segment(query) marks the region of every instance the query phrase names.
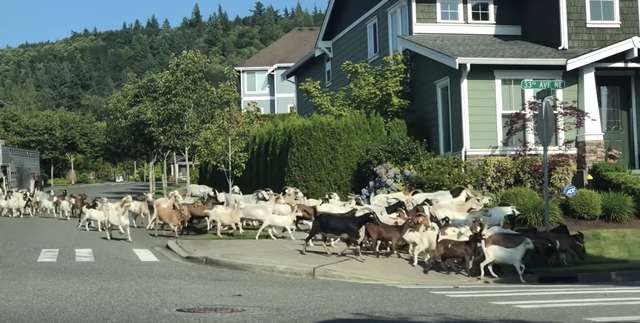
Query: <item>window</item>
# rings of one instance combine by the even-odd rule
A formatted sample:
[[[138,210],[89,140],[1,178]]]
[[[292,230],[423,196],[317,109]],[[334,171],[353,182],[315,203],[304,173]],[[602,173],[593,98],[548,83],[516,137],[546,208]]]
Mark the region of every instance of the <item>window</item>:
[[[325,84],[327,87],[331,85],[332,81],[332,65],[331,58],[329,57],[327,57],[325,61]]]
[[[586,0],[587,23],[587,27],[604,27],[611,28],[620,27],[619,0]]]
[[[295,105],[293,104],[288,104],[288,113],[297,113],[297,109]]]
[[[268,93],[267,73],[263,71],[250,71],[246,72],[245,83],[245,92],[250,93]]]
[[[441,154],[452,152],[453,148],[451,118],[450,81],[448,77],[436,82],[436,95],[438,111],[439,133],[439,150]]]
[[[377,17],[367,24],[367,35],[368,51],[368,55],[369,61],[377,57],[379,53],[378,27],[378,22]]]
[[[401,1],[398,5],[389,10],[388,14],[389,30],[389,39],[390,53],[392,54],[397,53],[401,51],[399,44],[399,36],[409,34],[408,7],[406,1]]]
[[[526,109],[527,103],[533,99],[554,95],[561,101],[563,96],[562,90],[553,91],[547,90],[542,91],[538,90],[521,90],[521,81],[524,79],[561,79],[563,73],[548,71],[496,71],[496,95],[498,118],[498,145],[502,147],[516,148],[524,145],[533,146],[539,146],[541,143],[540,137],[541,131],[535,131],[535,129],[539,129],[542,125],[538,112],[530,111]],[[555,117],[555,128],[551,130],[554,134],[551,141],[551,146],[558,146],[563,144],[559,131],[562,122],[556,113]]]
[[[493,0],[469,0],[468,5],[468,18],[469,22],[482,23],[495,23],[494,7]]]
[[[437,8],[437,22],[463,22],[463,7],[462,0],[437,0],[436,6]]]

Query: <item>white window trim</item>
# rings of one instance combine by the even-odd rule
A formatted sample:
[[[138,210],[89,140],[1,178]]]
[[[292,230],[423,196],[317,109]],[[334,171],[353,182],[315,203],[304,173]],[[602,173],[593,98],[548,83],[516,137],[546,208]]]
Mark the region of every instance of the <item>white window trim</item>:
[[[332,63],[332,59],[329,57],[325,57],[324,71],[325,79],[325,87],[330,87],[334,78],[333,67]],[[331,79],[328,79],[327,76],[327,65],[328,67],[329,72],[330,70]]]
[[[437,22],[450,23],[464,23],[464,9],[463,2],[462,0],[458,0],[458,9],[459,13],[458,16],[458,20],[444,20],[442,19],[441,10],[441,0],[437,0],[436,5]]]
[[[367,54],[369,62],[370,62],[378,58],[380,54],[379,30],[380,25],[379,25],[377,16],[367,22],[366,26],[367,38]],[[376,33],[372,36],[376,38],[377,47],[377,51],[376,51],[372,53],[371,47],[373,46],[373,43],[369,44],[369,37],[370,27],[372,24],[376,24]]]
[[[620,15],[620,5],[619,0],[614,0],[614,20],[610,21],[597,21],[591,20],[591,15],[590,0],[585,0],[586,6],[586,24],[588,28],[620,28],[621,24]]]
[[[495,24],[495,10],[494,1],[492,0],[468,0],[467,7],[468,22],[470,23],[487,24]],[[488,2],[489,6],[489,21],[477,20],[473,20],[472,13],[472,5],[478,3],[479,2]]]
[[[400,40],[398,40],[398,51],[394,53],[393,46],[392,37],[393,31],[392,33],[393,27],[390,21],[392,21],[391,16],[397,14],[401,18],[398,21],[398,29],[402,35],[402,7],[405,6],[407,7],[407,13],[409,15],[408,4],[405,0],[401,0],[393,6],[387,10],[387,20],[389,40],[389,54],[392,55],[396,53],[402,52],[403,48],[400,43]],[[407,24],[410,24],[409,18],[407,15]]]
[[[501,149],[516,149],[519,147],[507,147],[503,146],[503,139],[504,139],[502,119],[503,115],[509,113],[514,113],[514,111],[502,111],[502,79],[562,79],[563,71],[525,70],[497,70],[493,72],[495,76],[496,114],[497,148]],[[557,146],[550,146],[550,148],[559,149],[563,147],[565,139],[565,133],[561,130],[557,135]],[[534,89],[525,90],[525,103],[534,97]],[[535,142],[534,132],[527,132],[524,139],[528,142]],[[559,102],[563,102],[563,89],[556,90],[556,97]],[[557,128],[562,129],[564,125],[562,118],[557,118]],[[525,129],[532,129],[533,125],[529,122]],[[533,148],[538,148],[538,146],[534,146]]]
[[[267,82],[267,86],[266,90],[249,91],[247,87],[249,83],[248,84],[247,77],[248,73],[253,73],[262,72],[262,70],[255,70],[251,71],[248,71],[243,73],[243,77],[244,89],[246,94],[267,94],[269,93],[268,80],[268,75],[265,70],[265,81]]]
[[[436,97],[438,113],[438,122],[439,144],[439,150],[440,154],[451,153],[453,150],[452,120],[451,113],[451,93],[450,78],[446,77],[434,82],[436,89]],[[448,134],[450,146],[448,151],[444,151],[444,130],[443,117],[442,94],[442,89],[446,87],[448,88],[448,99],[449,107],[448,105],[449,121],[449,134]]]

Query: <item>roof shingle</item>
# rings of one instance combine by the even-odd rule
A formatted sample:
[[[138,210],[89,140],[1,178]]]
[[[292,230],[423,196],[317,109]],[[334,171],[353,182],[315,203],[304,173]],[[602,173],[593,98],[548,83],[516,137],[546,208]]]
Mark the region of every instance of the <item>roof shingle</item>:
[[[297,62],[314,48],[319,32],[319,27],[297,27],[257,53],[242,64],[241,67],[270,67],[277,64],[293,64]]]

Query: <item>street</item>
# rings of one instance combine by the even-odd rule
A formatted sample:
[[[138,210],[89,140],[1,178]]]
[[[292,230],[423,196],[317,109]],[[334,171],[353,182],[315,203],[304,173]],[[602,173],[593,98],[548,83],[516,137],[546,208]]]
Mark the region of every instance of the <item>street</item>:
[[[228,270],[184,261],[166,248],[167,237],[154,237],[142,228],[133,230],[133,244],[122,240],[107,241],[103,233],[76,230],[77,220],[68,221],[51,218],[2,218],[0,222],[0,235],[3,241],[0,253],[0,311],[2,322],[78,322],[107,321],[111,322],[240,321],[280,322],[307,321],[420,321],[443,322],[587,322],[619,322],[623,316],[639,321],[640,285],[629,284],[617,286],[561,285],[514,285],[480,284],[456,288],[446,285],[403,285],[363,284],[295,278]],[[111,197],[133,191],[138,185],[93,186],[86,190],[97,196],[105,192]],[[202,314],[184,313],[177,310],[197,307],[218,312]],[[125,238],[114,230],[114,236],[118,239]]]

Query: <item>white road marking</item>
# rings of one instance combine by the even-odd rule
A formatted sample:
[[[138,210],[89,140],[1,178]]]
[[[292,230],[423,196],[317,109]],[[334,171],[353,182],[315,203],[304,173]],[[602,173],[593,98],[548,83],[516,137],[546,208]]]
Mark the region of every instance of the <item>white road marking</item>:
[[[145,262],[156,262],[160,261],[158,259],[150,250],[146,249],[133,249],[134,252],[140,260],[140,261]]]
[[[40,254],[37,260],[37,262],[57,262],[58,255],[59,253],[59,249],[42,249]]]
[[[431,285],[409,284],[388,284],[387,286],[399,288],[404,289],[471,289],[475,288],[482,289],[499,289],[514,288],[514,285]],[[520,288],[546,288],[556,288],[579,287],[588,287],[593,285],[528,285],[519,287]]]
[[[484,293],[478,291],[472,294],[468,293],[460,294],[455,294],[449,293],[444,296],[455,298],[472,297],[490,297],[525,296],[535,296],[558,295],[566,295],[589,294],[609,294],[632,293],[640,293],[640,288],[604,288],[600,289],[593,289],[557,291],[548,291],[532,292],[522,291],[514,292],[508,291],[500,292],[492,291]]]
[[[545,300],[539,300],[517,301],[505,301],[491,302],[492,304],[499,305],[515,305],[536,304],[559,303],[565,303],[588,302],[592,302],[615,301],[640,301],[640,297],[630,297],[626,298],[602,298],[582,299],[584,298],[577,299]]]
[[[94,262],[95,260],[94,255],[92,249],[75,249],[75,261],[78,262]]]
[[[523,305],[514,305],[514,307],[519,308],[525,309],[542,308],[553,308],[572,307],[576,307],[599,306],[611,306],[634,305],[640,305],[640,301],[630,301],[628,302],[589,302],[573,303],[551,304],[545,304]]]
[[[617,317],[601,317],[589,318],[585,318],[585,320],[593,322],[640,322],[640,316],[621,316]]]
[[[505,293],[526,292],[561,291],[583,290],[576,288],[560,288],[538,289],[532,288],[530,289],[521,289],[499,290],[488,290],[479,291],[481,290],[471,291],[435,291],[431,293],[435,294],[439,294],[456,295],[466,294],[489,293]],[[586,290],[597,289],[595,288],[587,288]]]

